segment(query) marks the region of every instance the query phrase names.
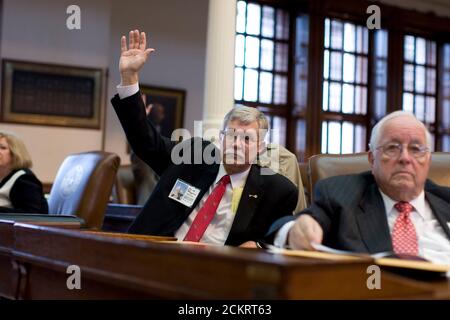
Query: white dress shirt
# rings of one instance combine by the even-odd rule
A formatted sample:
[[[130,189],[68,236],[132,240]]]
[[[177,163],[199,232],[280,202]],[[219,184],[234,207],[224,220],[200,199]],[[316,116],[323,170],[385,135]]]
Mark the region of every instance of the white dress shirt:
[[[245,171],[237,174],[230,175],[230,184],[226,185],[226,189],[221,201],[218,206],[216,213],[201,239],[201,242],[218,245],[224,245],[232,226],[236,212],[233,206],[233,202],[239,202],[241,193],[250,170],[250,168]],[[198,212],[221,178],[227,174],[223,165],[224,164],[220,164],[218,173],[215,180],[198,204],[175,234],[178,240],[183,240],[196,216]],[[124,99],[138,92],[140,84],[136,83],[128,86],[117,85],[117,92],[120,99]]]

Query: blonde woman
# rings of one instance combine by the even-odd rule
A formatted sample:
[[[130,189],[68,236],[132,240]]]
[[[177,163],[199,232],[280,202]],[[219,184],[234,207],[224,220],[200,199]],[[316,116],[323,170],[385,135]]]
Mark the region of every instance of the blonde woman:
[[[48,214],[48,205],[43,193],[42,184],[30,169],[32,165],[31,158],[23,142],[16,136],[12,134],[0,131],[0,213],[39,213]]]

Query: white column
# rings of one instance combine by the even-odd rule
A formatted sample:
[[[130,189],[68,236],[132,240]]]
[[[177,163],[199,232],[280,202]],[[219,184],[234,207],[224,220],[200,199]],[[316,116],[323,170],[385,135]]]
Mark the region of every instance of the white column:
[[[234,65],[236,12],[237,0],[209,0],[207,43],[205,81],[205,90],[203,114],[203,129],[220,129],[224,116],[234,106]]]

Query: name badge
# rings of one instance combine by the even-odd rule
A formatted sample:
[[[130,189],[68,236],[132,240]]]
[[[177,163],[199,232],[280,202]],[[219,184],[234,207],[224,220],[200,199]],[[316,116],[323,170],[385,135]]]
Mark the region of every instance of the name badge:
[[[201,190],[199,189],[194,187],[180,179],[177,179],[177,180],[172,189],[169,195],[169,198],[181,203],[184,205],[191,208]]]

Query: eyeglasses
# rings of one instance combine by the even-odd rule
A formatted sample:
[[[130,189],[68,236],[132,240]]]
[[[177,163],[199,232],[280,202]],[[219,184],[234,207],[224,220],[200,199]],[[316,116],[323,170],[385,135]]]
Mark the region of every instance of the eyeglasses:
[[[235,141],[239,138],[240,140],[245,142],[246,144],[255,143],[258,141],[258,137],[256,132],[247,131],[247,132],[242,131],[230,128],[227,128],[227,129],[220,131],[221,135],[225,136],[226,140],[232,142],[230,141]]]
[[[388,144],[381,146],[380,146],[375,149],[381,149],[385,155],[391,158],[398,158],[401,154],[403,151],[404,145],[399,143],[388,143]],[[420,158],[424,156],[428,153],[430,149],[427,147],[422,145],[416,144],[411,144],[406,146],[409,154],[413,156],[415,158]]]

